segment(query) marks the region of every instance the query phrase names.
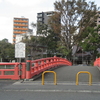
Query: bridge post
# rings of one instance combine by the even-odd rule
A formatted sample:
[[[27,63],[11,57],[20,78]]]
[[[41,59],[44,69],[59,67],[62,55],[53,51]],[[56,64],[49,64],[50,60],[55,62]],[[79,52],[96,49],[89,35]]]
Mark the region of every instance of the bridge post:
[[[26,80],[29,80],[31,77],[31,55],[28,55],[28,57],[26,61],[27,66],[26,67]]]

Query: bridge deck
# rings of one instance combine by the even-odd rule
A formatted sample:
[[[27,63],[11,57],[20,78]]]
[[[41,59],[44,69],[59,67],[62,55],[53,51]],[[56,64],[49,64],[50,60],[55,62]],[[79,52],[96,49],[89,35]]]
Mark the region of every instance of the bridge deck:
[[[52,71],[55,71],[57,74],[57,83],[59,81],[60,83],[60,81],[75,82],[76,80],[76,74],[80,71],[87,71],[91,73],[92,75],[92,82],[100,82],[100,72],[97,67],[89,66],[81,66],[77,65],[79,66],[65,66],[57,68]],[[80,74],[79,75],[79,82],[88,82],[89,76],[89,75],[85,73],[86,74],[82,73]],[[54,78],[53,73],[46,73],[45,76],[45,81],[53,81],[53,76]],[[40,76],[37,80],[36,78],[36,81],[41,81],[42,78]]]

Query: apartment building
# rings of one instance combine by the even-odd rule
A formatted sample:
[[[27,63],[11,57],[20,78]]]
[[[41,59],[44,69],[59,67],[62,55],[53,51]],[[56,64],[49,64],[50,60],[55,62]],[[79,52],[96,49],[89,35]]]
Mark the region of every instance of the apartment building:
[[[43,12],[37,13],[37,22],[44,24],[48,24],[48,21],[49,17],[53,15],[55,13],[53,11],[49,11],[47,12]]]
[[[25,17],[19,18],[15,17],[13,20],[13,44],[17,43],[16,42],[16,36],[18,36],[19,35],[27,32],[29,28],[28,29],[29,25],[29,19],[27,18],[23,18]]]
[[[33,30],[31,29],[27,29],[29,30],[25,33],[18,35],[16,35],[16,43],[17,43],[25,39],[29,39],[30,40],[33,35]]]
[[[40,29],[41,25],[45,24],[48,25],[48,21],[50,17],[51,16],[55,13],[53,11],[49,11],[47,12],[43,12],[37,13],[37,25],[38,23],[37,28],[37,33],[39,29]],[[48,28],[50,28],[49,26]]]

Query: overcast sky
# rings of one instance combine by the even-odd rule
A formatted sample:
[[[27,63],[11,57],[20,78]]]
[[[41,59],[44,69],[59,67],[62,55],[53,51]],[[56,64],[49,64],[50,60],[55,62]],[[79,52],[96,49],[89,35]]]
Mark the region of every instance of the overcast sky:
[[[12,43],[13,29],[13,18],[15,17],[19,17],[24,16],[25,18],[29,18],[29,26],[31,22],[36,22],[37,14],[38,13],[44,11],[42,12],[49,11],[54,11],[54,5],[53,5],[55,1],[58,1],[56,0],[0,0],[0,40],[5,39],[3,38],[7,38],[9,41],[10,42]],[[97,4],[97,6],[100,6],[100,0],[92,0],[90,1],[95,1],[95,4]]]

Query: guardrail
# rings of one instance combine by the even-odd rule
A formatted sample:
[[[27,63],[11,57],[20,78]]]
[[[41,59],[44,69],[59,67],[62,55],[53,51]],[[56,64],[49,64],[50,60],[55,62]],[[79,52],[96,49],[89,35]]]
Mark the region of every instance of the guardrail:
[[[94,62],[94,66],[96,66],[100,67],[100,58],[97,58]]]

